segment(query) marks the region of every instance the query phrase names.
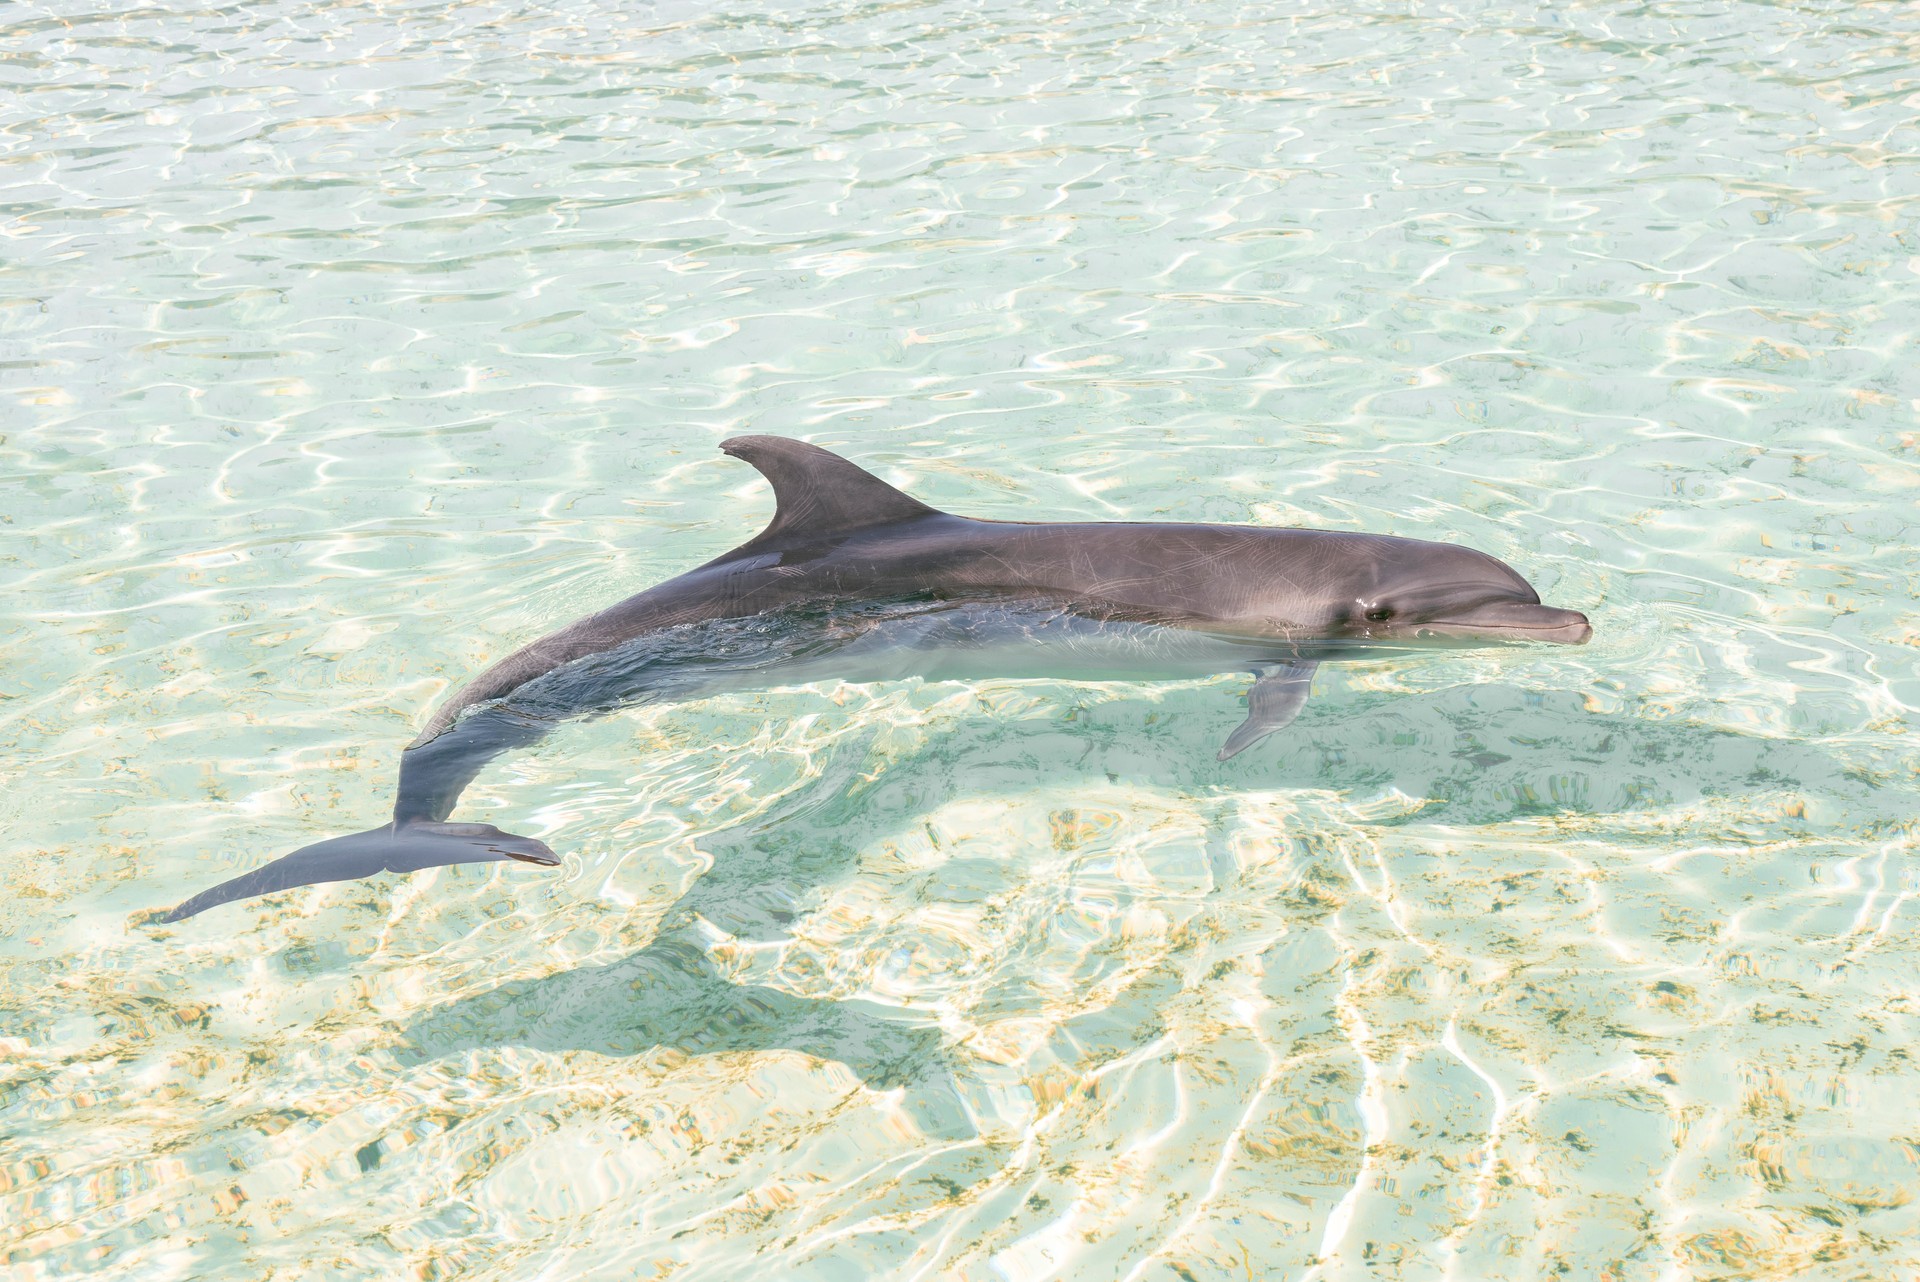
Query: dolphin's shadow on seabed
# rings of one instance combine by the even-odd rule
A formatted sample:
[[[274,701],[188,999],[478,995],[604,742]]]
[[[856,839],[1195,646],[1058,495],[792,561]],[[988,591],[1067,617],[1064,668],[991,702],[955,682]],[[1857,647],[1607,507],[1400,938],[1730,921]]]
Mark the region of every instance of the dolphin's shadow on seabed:
[[[769,987],[737,985],[721,974],[686,927],[696,915],[746,939],[780,938],[801,895],[851,873],[863,849],[983,783],[1064,771],[1111,778],[1115,753],[1125,757],[1125,781],[1194,793],[1248,786],[1373,791],[1385,786],[1446,804],[1425,813],[1450,825],[1493,824],[1528,814],[1629,812],[1784,786],[1837,801],[1856,823],[1911,812],[1912,791],[1879,787],[1868,772],[1809,745],[1681,722],[1585,712],[1575,694],[1541,696],[1501,685],[1476,685],[1419,697],[1350,692],[1337,712],[1308,715],[1256,759],[1222,767],[1212,761],[1213,723],[1231,718],[1210,688],[1100,702],[1094,724],[1070,732],[1087,750],[1061,755],[1058,725],[978,715],[943,724],[917,755],[888,768],[913,778],[891,805],[869,806],[865,737],[841,745],[823,775],[767,812],[709,840],[716,863],[669,911],[659,939],[623,960],[509,984],[429,1011],[407,1026],[397,1055],[414,1064],[472,1048],[507,1045],[628,1057],[670,1047],[690,1055],[785,1048],[843,1064],[875,1090],[904,1087],[904,1106],[927,1133],[950,1137],[973,1134],[963,1101],[964,1055],[930,1025],[875,1003],[800,998]],[[1070,1020],[1063,1031],[1078,1049],[1115,1054],[1158,1035],[1157,1013],[1124,1028],[1124,1011],[1157,1010],[1180,986],[1171,973],[1147,977],[1127,1000]]]
[[[716,862],[664,916],[659,936],[645,948],[618,961],[507,984],[428,1012],[407,1026],[397,1057],[409,1065],[471,1048],[516,1045],[549,1052],[578,1051],[625,1057],[670,1048],[690,1055],[784,1049],[843,1064],[874,1090],[907,1087],[905,1105],[924,1132],[969,1138],[974,1131],[955,1093],[950,1052],[938,1030],[871,1002],[806,999],[766,986],[736,984],[721,973],[689,928],[696,917],[752,939],[776,938],[792,920],[795,897],[848,874],[859,860],[860,842],[801,843],[785,836],[786,832],[831,831],[859,806],[857,772],[873,736],[836,746],[821,776],[764,812],[708,841]]]
[[[809,1000],[763,986],[739,986],[722,977],[696,943],[676,934],[610,965],[584,967],[539,979],[516,981],[430,1012],[409,1026],[396,1058],[412,1065],[469,1048],[510,1044],[549,1052],[582,1051],[611,1056],[633,1056],[671,1047],[689,1055],[784,1049],[843,1064],[876,1091],[906,1086],[906,1106],[924,1132],[953,1137],[970,1136],[973,1130],[956,1096],[947,1051],[937,1030],[910,1025],[898,1014],[862,1002]]]

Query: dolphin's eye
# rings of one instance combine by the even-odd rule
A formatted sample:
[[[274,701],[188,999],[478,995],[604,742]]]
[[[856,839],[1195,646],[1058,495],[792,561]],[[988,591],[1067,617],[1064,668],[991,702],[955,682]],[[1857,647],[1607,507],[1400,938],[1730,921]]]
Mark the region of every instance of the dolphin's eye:
[[[1379,622],[1387,621],[1391,617],[1392,611],[1385,607],[1376,607],[1366,611],[1365,618],[1370,621]]]

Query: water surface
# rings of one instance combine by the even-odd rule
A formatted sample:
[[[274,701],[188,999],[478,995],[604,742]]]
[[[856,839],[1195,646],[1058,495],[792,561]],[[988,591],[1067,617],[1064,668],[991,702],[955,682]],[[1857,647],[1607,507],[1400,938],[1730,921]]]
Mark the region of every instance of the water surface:
[[[13,5],[0,26],[0,841],[0,1256],[21,1279],[1503,1279],[1888,1278],[1920,1268],[1916,792],[1920,330],[1920,16],[1907,4],[960,4],[196,4]],[[714,445],[738,431],[800,435],[845,452],[933,504],[985,517],[1228,521],[1371,530],[1480,546],[1595,622],[1591,646],[1327,667],[1293,728],[1223,766],[1245,680],[834,685],[642,710],[566,730],[482,776],[461,813],[548,841],[564,869],[470,868],[300,891],[156,930],[145,911],[388,810],[397,753],[451,688],[516,645],[742,542],[772,510],[764,484]]]

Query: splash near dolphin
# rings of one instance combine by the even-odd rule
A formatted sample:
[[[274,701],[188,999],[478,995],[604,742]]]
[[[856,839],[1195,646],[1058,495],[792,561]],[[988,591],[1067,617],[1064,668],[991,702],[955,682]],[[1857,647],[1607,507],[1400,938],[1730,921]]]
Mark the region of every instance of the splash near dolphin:
[[[773,486],[777,512],[762,533],[719,558],[548,635],[491,666],[446,701],[403,754],[392,822],[311,845],[189,898],[161,920],[178,921],[223,903],[299,886],[472,862],[514,860],[549,866],[559,861],[542,841],[449,818],[461,793],[493,757],[532,744],[560,722],[628,706],[823,680],[1030,678],[1146,680],[1251,672],[1247,717],[1218,750],[1223,761],[1289,724],[1305,704],[1318,663],[1404,651],[1517,642],[1584,643],[1592,632],[1584,614],[1543,605],[1527,581],[1495,557],[1457,545],[1358,533],[1174,523],[1027,523],[968,518],[930,508],[832,452],[794,439],[742,435],[719,447],[756,468]]]

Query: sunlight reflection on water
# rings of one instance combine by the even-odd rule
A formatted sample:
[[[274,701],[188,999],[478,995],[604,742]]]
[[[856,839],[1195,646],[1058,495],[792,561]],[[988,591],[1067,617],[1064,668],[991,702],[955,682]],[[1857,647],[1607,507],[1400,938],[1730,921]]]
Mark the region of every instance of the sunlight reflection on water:
[[[17,6],[1,26],[12,94],[0,108],[0,415],[5,892],[0,898],[0,1252],[21,1278],[1130,1278],[1882,1278],[1916,1267],[1913,1001],[1916,434],[1913,8],[1885,4],[1511,7],[964,6],[931,2],[847,7]],[[388,809],[397,752],[452,687],[525,640],[742,542],[771,509],[763,484],[712,447],[737,431],[810,436],[948,509],[994,518],[1185,519],[1373,530],[1480,546],[1597,625],[1586,649],[1329,667],[1289,732],[1222,766],[1242,682],[879,684],[731,696],[575,726],[483,775],[461,810],[548,841],[562,871],[464,869],[302,891],[155,931],[143,911]]]

